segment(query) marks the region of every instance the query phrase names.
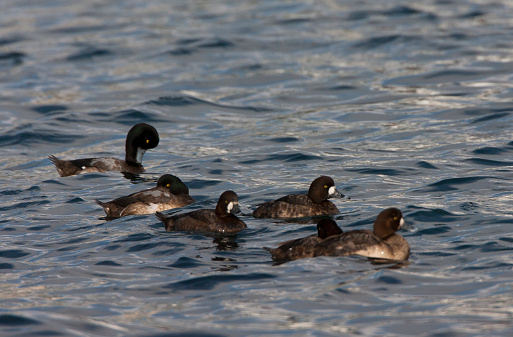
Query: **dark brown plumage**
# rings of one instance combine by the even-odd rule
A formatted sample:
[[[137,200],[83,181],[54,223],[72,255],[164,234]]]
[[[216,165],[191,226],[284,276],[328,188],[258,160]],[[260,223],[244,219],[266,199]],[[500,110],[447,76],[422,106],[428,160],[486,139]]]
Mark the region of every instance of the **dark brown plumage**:
[[[323,239],[318,236],[311,236],[286,242],[275,249],[266,248],[271,254],[274,261],[283,262],[307,257],[326,256],[335,256],[358,255],[373,258],[396,260],[407,260],[410,252],[410,248],[407,241],[395,231],[401,228],[408,228],[404,222],[401,211],[396,208],[390,208],[381,212],[376,219],[373,231],[365,230],[356,230],[328,236]]]
[[[341,234],[343,232],[333,219],[322,219],[318,222],[317,226],[317,230],[318,232],[317,236],[322,239],[324,239],[330,236],[335,235]]]
[[[193,231],[208,232],[223,233],[227,234],[232,233],[236,233],[247,227],[245,223],[233,214],[240,212],[238,201],[238,197],[236,193],[232,191],[226,191],[221,195],[217,204],[215,210],[207,209],[197,210],[190,212],[167,217],[162,213],[156,212],[157,217],[163,222],[167,231]]]
[[[95,201],[104,208],[108,218],[118,218],[124,216],[138,214],[149,214],[174,208],[187,206],[195,201],[189,194],[189,189],[177,176],[167,174],[160,177],[157,182],[157,186],[153,188],[138,192],[107,202]]]
[[[282,262],[297,259],[317,256],[318,250],[318,245],[325,239],[331,236],[340,234],[342,231],[333,219],[321,219],[317,225],[317,235],[313,235],[303,238],[301,238],[281,243],[277,249],[265,248],[266,250],[270,251],[275,261]]]
[[[253,211],[252,215],[257,218],[296,218],[312,216],[326,215],[339,213],[338,208],[328,199],[332,197],[343,197],[342,193],[336,190],[335,184],[332,178],[327,176],[321,176],[313,181],[310,186],[309,190],[307,194],[292,194],[285,196],[273,201],[266,202],[260,205]]]

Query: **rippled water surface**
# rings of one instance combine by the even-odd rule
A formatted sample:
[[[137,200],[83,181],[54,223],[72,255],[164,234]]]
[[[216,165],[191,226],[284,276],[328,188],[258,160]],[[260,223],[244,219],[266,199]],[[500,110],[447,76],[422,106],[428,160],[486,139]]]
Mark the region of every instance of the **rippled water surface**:
[[[486,1],[138,1],[55,1],[3,0],[0,24],[0,297],[0,335],[4,336],[338,336],[342,335],[435,336],[513,335],[513,181],[512,103],[513,71],[513,9],[510,2]],[[410,260],[403,264],[376,264],[359,257],[321,257],[274,265],[264,246],[275,247],[281,242],[315,233],[314,221],[288,222],[241,216],[249,227],[236,236],[211,236],[187,233],[168,233],[154,215],[137,215],[106,222],[95,199],[108,200],[152,187],[164,172],[180,176],[198,202],[187,209],[214,207],[221,192],[232,188],[239,194],[245,215],[259,203],[287,194],[306,191],[310,182],[321,174],[333,176],[339,190],[351,197],[350,201],[334,200],[342,212],[334,217],[343,229],[369,228],[381,209],[398,206],[417,231],[402,233],[412,246]],[[147,173],[132,181],[115,172],[60,178],[47,157],[50,153],[65,159],[101,156],[123,157],[126,131],[138,121],[154,125],[160,133],[160,144],[143,157]]]

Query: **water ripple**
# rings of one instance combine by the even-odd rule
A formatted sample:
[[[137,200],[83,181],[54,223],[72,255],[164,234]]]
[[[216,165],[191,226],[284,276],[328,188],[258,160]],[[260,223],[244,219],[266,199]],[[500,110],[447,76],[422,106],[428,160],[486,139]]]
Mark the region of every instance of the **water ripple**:
[[[259,273],[249,273],[251,274],[237,275],[214,275],[192,278],[184,281],[174,282],[162,287],[162,288],[166,289],[170,289],[175,292],[183,291],[200,290],[210,290],[215,288],[221,284],[245,281],[257,281],[267,279],[272,279],[277,277],[271,274]]]
[[[267,108],[246,106],[242,107],[238,106],[233,106],[225,105],[218,103],[200,99],[195,97],[184,95],[178,95],[174,96],[159,97],[157,100],[150,100],[144,104],[154,105],[174,107],[178,106],[199,105],[206,105],[225,108],[228,109],[249,111],[260,112],[266,112],[273,111]]]
[[[0,325],[3,326],[20,326],[37,324],[41,324],[41,323],[35,320],[21,316],[17,315],[3,314],[1,315],[0,316]]]
[[[458,190],[458,187],[455,187],[455,185],[471,184],[478,181],[491,178],[484,176],[475,176],[473,177],[451,178],[443,179],[434,183],[428,185],[430,191],[449,191]]]
[[[23,63],[23,59],[27,56],[23,53],[19,52],[8,52],[6,53],[0,53],[0,69],[4,68],[8,68],[21,65]]]
[[[22,250],[16,249],[12,249],[10,250],[0,250],[0,257],[5,258],[11,259],[15,259],[20,258],[31,254]]]
[[[114,54],[110,50],[106,49],[91,47],[85,47],[80,51],[68,56],[65,60],[73,62],[82,61],[86,61],[91,60],[98,57],[112,56]]]

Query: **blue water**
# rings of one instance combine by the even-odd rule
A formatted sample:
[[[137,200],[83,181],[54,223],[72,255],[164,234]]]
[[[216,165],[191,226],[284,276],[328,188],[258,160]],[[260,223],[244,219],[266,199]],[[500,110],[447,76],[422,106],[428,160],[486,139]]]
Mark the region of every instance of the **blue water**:
[[[513,174],[512,109],[513,57],[513,9],[509,2],[467,1],[380,2],[372,1],[55,1],[3,0],[0,24],[0,335],[5,336],[412,336],[513,336]],[[411,245],[411,258],[405,264],[375,264],[358,257],[321,257],[274,265],[264,246],[275,247],[281,242],[315,233],[315,224],[242,217],[249,229],[231,237],[166,232],[154,215],[133,216],[104,222],[104,213],[93,199],[109,200],[153,186],[161,173],[177,174],[188,186],[197,203],[187,209],[213,207],[222,190],[236,190],[246,215],[259,203],[290,193],[306,191],[311,181],[321,174],[333,176],[339,190],[351,197],[350,201],[334,200],[342,212],[334,217],[343,229],[368,228],[381,209],[398,206],[416,231],[402,233]],[[53,154],[64,159],[103,156],[122,157],[126,131],[138,121],[153,124],[160,132],[160,144],[143,157],[148,173],[132,181],[115,172],[60,178],[46,155]]]

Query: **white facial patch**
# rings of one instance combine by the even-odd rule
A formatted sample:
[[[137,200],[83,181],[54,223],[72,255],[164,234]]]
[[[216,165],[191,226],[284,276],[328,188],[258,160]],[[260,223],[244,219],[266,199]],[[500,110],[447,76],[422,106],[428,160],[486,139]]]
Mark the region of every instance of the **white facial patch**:
[[[399,225],[399,228],[401,228],[404,224],[405,223],[404,218],[401,218]]]
[[[329,196],[335,195],[334,194],[336,190],[336,187],[335,186],[331,186],[328,191]]]
[[[137,148],[136,153],[136,161],[138,164],[142,163],[142,159],[144,154],[146,151],[146,150],[141,148]]]

